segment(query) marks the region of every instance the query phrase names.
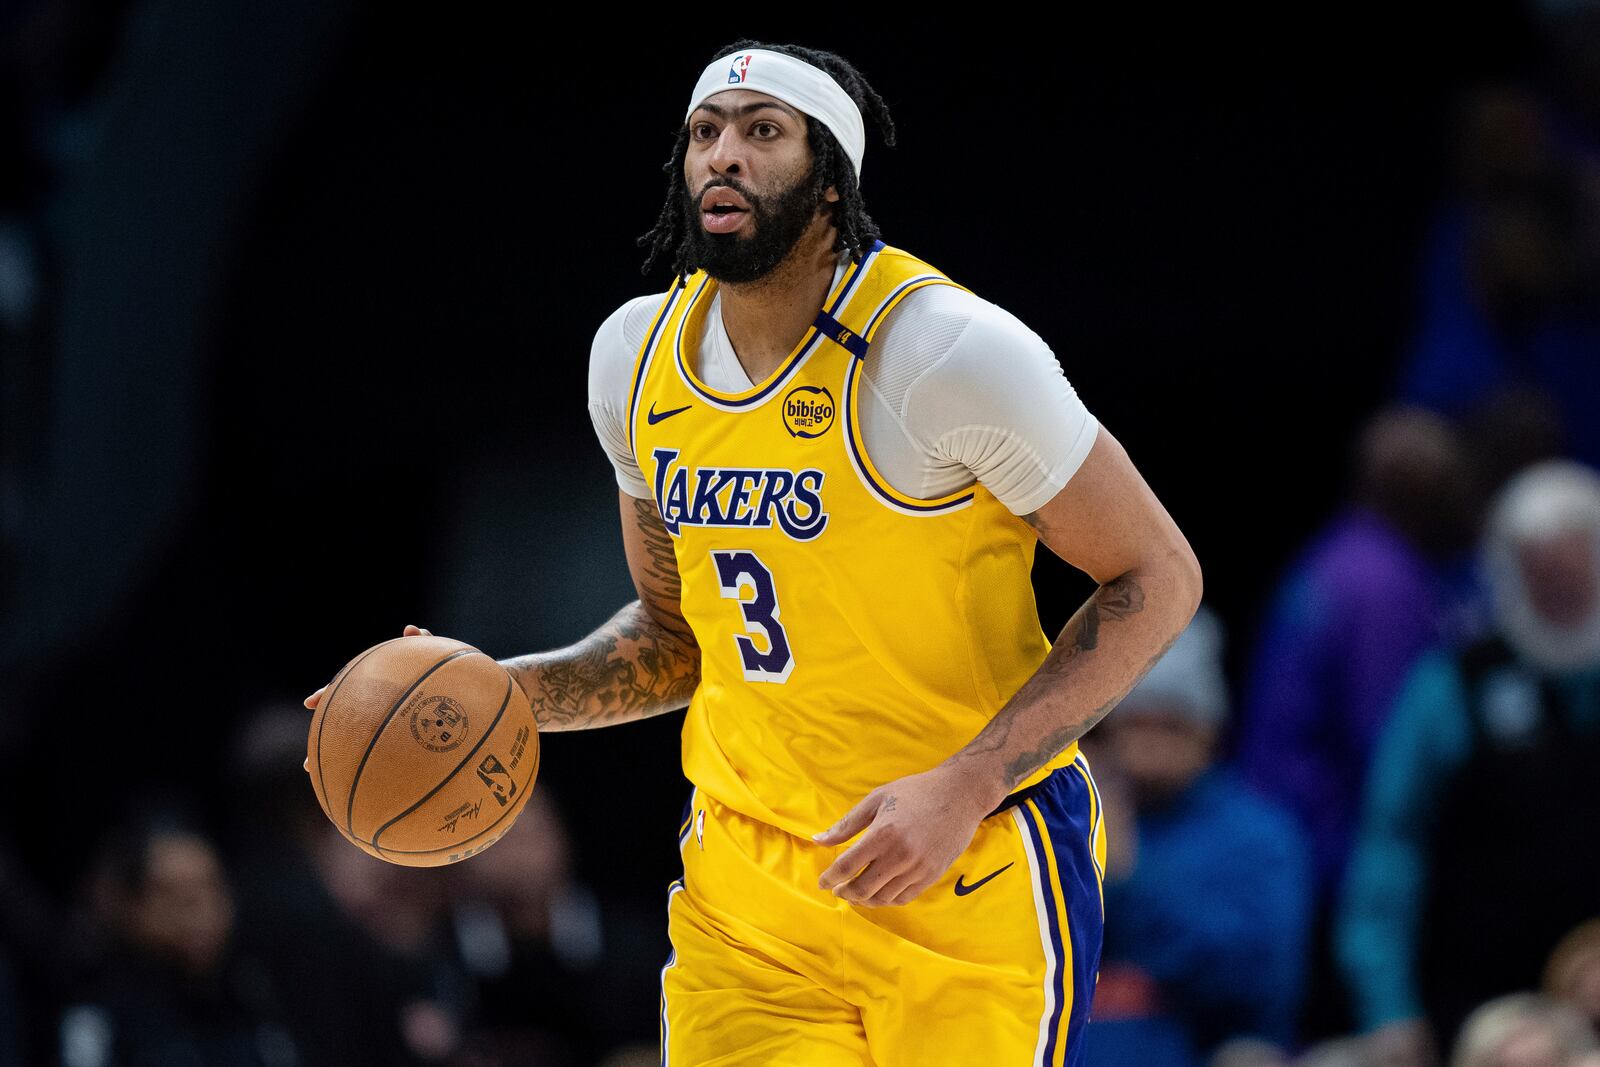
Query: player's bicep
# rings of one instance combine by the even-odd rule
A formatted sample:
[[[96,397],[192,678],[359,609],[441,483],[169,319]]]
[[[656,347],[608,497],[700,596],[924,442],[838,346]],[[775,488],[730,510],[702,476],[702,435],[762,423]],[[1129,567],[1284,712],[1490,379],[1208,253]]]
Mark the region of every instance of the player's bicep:
[[[1062,559],[1103,584],[1136,569],[1174,566],[1199,589],[1200,570],[1189,543],[1114,436],[1101,424],[1092,447],[1067,484],[1037,510],[1024,517],[1037,529],[1040,540]]]
[[[662,626],[685,636],[692,636],[681,610],[681,582],[673,542],[664,525],[654,500],[632,496],[619,490],[618,497],[625,552],[631,577],[643,605]]]

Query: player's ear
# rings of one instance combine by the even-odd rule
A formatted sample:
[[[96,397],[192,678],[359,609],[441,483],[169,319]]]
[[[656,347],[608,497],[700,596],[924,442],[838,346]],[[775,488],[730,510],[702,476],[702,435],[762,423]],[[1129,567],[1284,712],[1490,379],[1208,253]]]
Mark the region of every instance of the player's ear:
[[[830,202],[838,202],[841,198],[835,186],[830,185],[825,192],[824,197],[825,201]]]

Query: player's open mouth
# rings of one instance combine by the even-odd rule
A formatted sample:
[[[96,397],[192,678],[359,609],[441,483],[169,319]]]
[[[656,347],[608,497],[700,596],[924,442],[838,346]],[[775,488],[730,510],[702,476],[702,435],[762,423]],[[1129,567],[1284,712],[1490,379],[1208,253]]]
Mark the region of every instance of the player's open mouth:
[[[748,212],[740,209],[719,209],[702,213],[703,226],[708,232],[717,233],[728,233],[737,230],[743,223],[744,219]]]
[[[707,192],[702,199],[702,223],[708,233],[729,233],[739,229],[749,212],[748,204],[737,192],[725,187],[718,187]]]

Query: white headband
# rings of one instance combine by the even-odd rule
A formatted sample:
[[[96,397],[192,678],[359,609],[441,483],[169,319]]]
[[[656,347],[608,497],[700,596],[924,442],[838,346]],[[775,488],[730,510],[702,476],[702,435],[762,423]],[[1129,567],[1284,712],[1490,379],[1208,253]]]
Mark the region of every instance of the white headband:
[[[849,157],[859,182],[865,145],[864,123],[859,108],[831,76],[815,66],[785,54],[764,50],[731,54],[712,62],[699,77],[684,120],[712,95],[734,88],[750,89],[775,97],[822,123],[834,135]]]

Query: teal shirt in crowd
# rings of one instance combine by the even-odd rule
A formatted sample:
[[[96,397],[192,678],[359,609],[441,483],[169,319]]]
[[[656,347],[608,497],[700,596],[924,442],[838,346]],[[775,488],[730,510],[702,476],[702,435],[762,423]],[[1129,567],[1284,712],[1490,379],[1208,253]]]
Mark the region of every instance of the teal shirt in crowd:
[[[1361,825],[1341,900],[1337,931],[1337,948],[1359,1024],[1366,1030],[1424,1015],[1414,966],[1427,887],[1428,847],[1438,814],[1438,804],[1452,776],[1471,756],[1472,732],[1464,687],[1454,656],[1443,649],[1424,654],[1409,674],[1382,735],[1368,779]],[[1600,668],[1555,679],[1574,731],[1588,733],[1600,725],[1600,700],[1596,697]]]

